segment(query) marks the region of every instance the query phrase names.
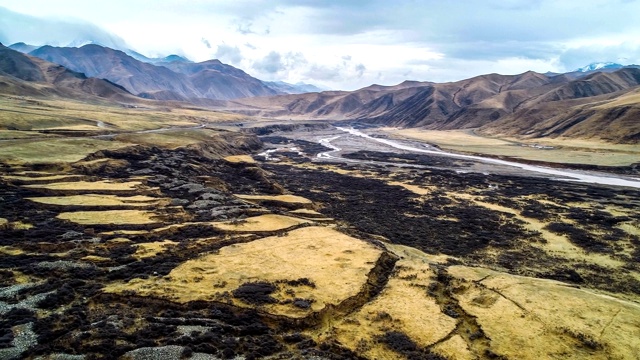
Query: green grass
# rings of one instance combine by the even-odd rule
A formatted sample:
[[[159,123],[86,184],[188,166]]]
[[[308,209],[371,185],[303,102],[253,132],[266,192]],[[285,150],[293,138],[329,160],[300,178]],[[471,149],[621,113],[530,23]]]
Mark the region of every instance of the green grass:
[[[120,148],[131,145],[122,142],[92,139],[72,139],[65,139],[8,141],[0,142],[0,162],[16,164],[23,163],[49,163],[72,162],[78,161],[90,154],[99,150]]]

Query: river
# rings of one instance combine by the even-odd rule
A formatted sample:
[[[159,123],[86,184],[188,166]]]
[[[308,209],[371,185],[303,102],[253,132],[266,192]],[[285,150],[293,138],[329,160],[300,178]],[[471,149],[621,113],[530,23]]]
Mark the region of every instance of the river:
[[[520,163],[516,162],[470,155],[452,153],[440,150],[432,150],[424,149],[402,144],[392,140],[373,137],[356,129],[350,128],[337,127],[337,129],[350,134],[356,136],[387,145],[397,149],[413,152],[437,155],[461,159],[473,160],[485,163],[513,167],[528,171],[549,175],[551,175],[551,179],[587,183],[640,188],[640,179],[630,178],[624,178],[606,175],[602,175],[591,172],[590,173],[568,170],[558,169]],[[329,159],[338,157],[331,154],[342,150],[330,142],[337,139],[341,136],[335,136],[331,138],[321,139],[319,142],[333,150],[318,154],[318,158]]]

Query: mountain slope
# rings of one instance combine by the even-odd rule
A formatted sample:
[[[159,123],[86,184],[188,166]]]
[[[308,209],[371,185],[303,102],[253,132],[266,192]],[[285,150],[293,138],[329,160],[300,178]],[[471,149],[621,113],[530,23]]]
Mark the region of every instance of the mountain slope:
[[[374,85],[351,92],[328,92],[237,100],[233,102],[234,110],[248,114],[279,118],[306,118],[336,120],[350,120],[379,125],[399,127],[416,127],[441,130],[480,128],[483,133],[533,137],[546,136],[596,137],[617,142],[638,142],[638,127],[636,103],[631,104],[604,106],[603,101],[615,102],[617,98],[635,90],[640,86],[640,68],[626,67],[612,72],[596,72],[576,79],[568,75],[548,76],[530,71],[519,75],[506,75],[490,74],[450,83],[407,82],[389,87]],[[631,95],[625,99],[637,99]]]
[[[78,98],[94,97],[95,96],[134,103],[139,100],[123,88],[106,80],[93,78],[88,78],[83,74],[69,70],[60,65],[29,56],[8,48],[0,43],[0,93],[15,95],[46,96],[55,95]]]
[[[198,98],[219,99],[230,99],[248,96],[256,96],[277,95],[276,91],[266,86],[259,80],[252,77],[240,70],[215,60],[202,63],[193,63],[178,61],[158,63],[158,66],[137,60],[121,51],[111,49],[96,45],[86,45],[79,48],[62,48],[47,46],[34,50],[30,54],[51,62],[58,63],[72,70],[84,73],[88,76],[107,79],[124,87],[131,92],[145,98],[169,100],[186,100]]]

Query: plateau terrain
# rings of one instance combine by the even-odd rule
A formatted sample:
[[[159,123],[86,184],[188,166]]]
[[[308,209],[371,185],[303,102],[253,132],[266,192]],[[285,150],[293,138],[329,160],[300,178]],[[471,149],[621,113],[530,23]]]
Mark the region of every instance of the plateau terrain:
[[[486,75],[453,83],[407,82],[389,87],[375,85],[352,92],[331,91],[285,95],[243,72],[216,61],[193,63],[179,60],[162,65],[131,61],[124,53],[96,46],[30,49],[30,55],[0,46],[0,359],[638,359],[640,340],[640,69],[625,68],[574,75]]]

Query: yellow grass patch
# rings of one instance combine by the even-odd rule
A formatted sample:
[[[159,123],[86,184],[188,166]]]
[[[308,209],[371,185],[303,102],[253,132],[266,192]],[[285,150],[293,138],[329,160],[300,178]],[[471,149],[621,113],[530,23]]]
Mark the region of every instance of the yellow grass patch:
[[[452,337],[445,341],[434,346],[433,348],[433,352],[443,355],[445,358],[453,360],[473,360],[478,359],[470,350],[467,344],[463,338],[459,335],[453,335]]]
[[[38,188],[54,190],[64,190],[87,191],[133,191],[143,184],[139,181],[119,182],[114,182],[106,180],[91,182],[86,181],[68,182],[64,182],[45,184],[40,184],[24,185],[24,187],[33,188]]]
[[[81,177],[81,175],[59,175],[41,176],[37,177],[23,176],[17,176],[7,175],[2,177],[6,180],[15,180],[23,182],[51,181],[56,180],[69,179]]]
[[[137,210],[111,210],[107,211],[91,211],[63,212],[56,217],[63,220],[68,220],[79,224],[88,225],[106,224],[121,225],[138,225],[159,223],[157,222],[159,221],[152,218],[156,215],[153,212]]]
[[[0,218],[0,228],[5,227],[7,226],[9,222],[8,220],[4,218]]]
[[[100,235],[106,236],[115,235],[138,235],[145,234],[149,231],[143,230],[116,230],[112,231],[109,231],[100,233]]]
[[[89,255],[82,258],[80,259],[84,261],[95,262],[107,262],[112,260],[109,258],[93,255]]]
[[[17,230],[26,230],[30,229],[34,227],[33,225],[29,223],[25,223],[21,221],[17,221],[15,222],[11,222],[7,225],[10,227]]]
[[[322,310],[329,304],[337,304],[344,300],[357,294],[367,281],[367,276],[382,252],[370,244],[325,227],[307,227],[292,231],[284,236],[275,236],[222,248],[218,251],[184,263],[175,268],[168,276],[133,280],[127,283],[114,283],[105,288],[106,292],[117,293],[128,290],[134,290],[138,295],[159,297],[182,303],[199,300],[212,301],[226,301],[225,293],[232,292],[244,283],[262,281],[273,282],[307,278],[314,283],[316,287],[279,284],[277,292],[272,295],[277,299],[291,299],[295,297],[313,300],[310,309],[302,309],[289,304],[268,304],[263,306],[264,311],[274,314],[295,317],[303,317],[314,311]],[[255,306],[231,297],[231,300],[236,306],[249,307]]]
[[[310,223],[310,221],[297,218],[274,214],[267,214],[236,221],[217,222],[212,223],[216,228],[227,231],[247,232],[264,231],[272,231],[283,230],[301,224]]]
[[[308,209],[295,209],[297,210],[289,211],[289,213],[298,215],[309,216],[324,216],[324,215],[316,211]]]
[[[236,194],[234,195],[242,199],[254,202],[273,201],[294,204],[312,204],[312,201],[303,197],[294,195],[250,195]]]
[[[107,241],[107,243],[112,244],[118,244],[129,243],[133,242],[129,239],[125,238],[115,238]]]
[[[8,255],[13,256],[17,255],[21,255],[25,253],[22,249],[20,249],[10,246],[0,246],[0,254]]]
[[[433,189],[426,188],[414,185],[396,181],[392,181],[387,183],[390,185],[395,186],[400,186],[418,195],[427,195],[433,191]]]
[[[572,287],[557,281],[530,278],[506,274],[486,269],[455,266],[448,268],[449,274],[469,282],[486,278],[479,284],[468,283],[464,291],[453,293],[463,309],[475,317],[491,341],[492,351],[509,358],[528,359],[555,358],[582,359],[586,358],[605,359],[613,358],[628,359],[635,358],[640,352],[640,305],[634,303]],[[585,342],[592,341],[600,346],[590,347]]]
[[[257,162],[250,156],[248,155],[235,155],[233,156],[228,156],[224,158],[224,160],[233,163],[246,163],[253,164]]]
[[[153,257],[160,253],[167,251],[169,247],[177,245],[179,243],[169,240],[165,240],[161,242],[156,242],[144,243],[136,244],[137,249],[133,256],[138,259]]]
[[[121,206],[142,207],[154,205],[158,205],[161,199],[141,195],[125,197],[121,197],[114,195],[90,194],[84,195],[57,196],[47,197],[42,197],[26,198],[29,200],[39,203],[54,205],[69,206]]]
[[[410,259],[404,259],[396,262],[396,270],[389,280],[388,284],[376,298],[345,318],[335,326],[335,333],[338,341],[353,350],[357,349],[370,359],[383,359],[402,358],[395,354],[384,345],[377,342],[376,338],[388,331],[398,331],[404,333],[421,347],[429,346],[446,337],[456,326],[456,320],[442,313],[441,309],[434,298],[429,296],[425,290],[435,275],[427,263]]]

